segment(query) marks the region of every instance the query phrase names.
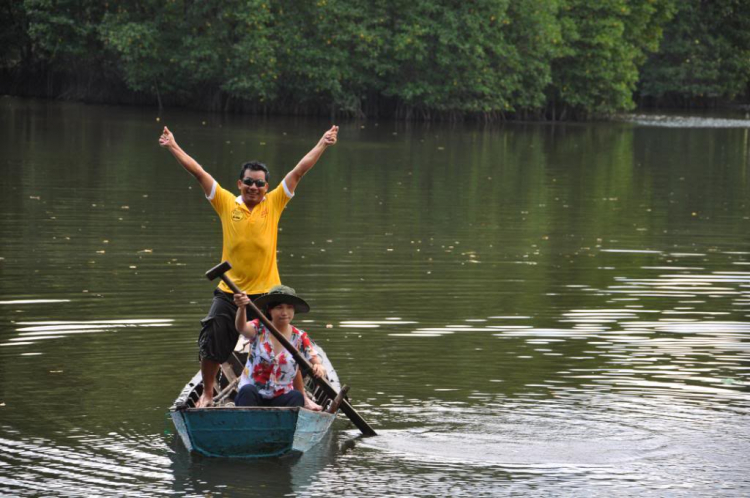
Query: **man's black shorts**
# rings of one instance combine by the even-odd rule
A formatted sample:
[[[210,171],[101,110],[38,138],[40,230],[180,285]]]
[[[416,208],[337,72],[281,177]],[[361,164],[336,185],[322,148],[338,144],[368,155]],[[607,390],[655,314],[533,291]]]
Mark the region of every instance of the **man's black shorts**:
[[[211,307],[207,316],[201,321],[202,327],[198,340],[199,352],[199,358],[211,360],[221,363],[226,362],[236,345],[239,337],[235,324],[237,307],[234,303],[232,294],[215,289]],[[248,320],[252,320],[255,315],[248,309]],[[260,295],[249,295],[252,301]]]

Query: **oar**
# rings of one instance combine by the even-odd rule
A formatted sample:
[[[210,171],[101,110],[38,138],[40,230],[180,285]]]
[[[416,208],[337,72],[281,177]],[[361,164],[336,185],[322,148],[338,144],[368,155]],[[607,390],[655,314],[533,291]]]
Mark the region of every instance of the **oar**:
[[[287,350],[294,358],[298,364],[302,366],[303,371],[312,371],[312,366],[272,323],[257,307],[252,301],[247,306],[273,335]],[[341,409],[360,431],[366,436],[373,436],[377,435],[373,428],[362,418],[346,399],[341,399]],[[206,276],[210,281],[219,278],[235,293],[243,293],[225,273],[232,268],[230,263],[225,261],[206,272]],[[324,379],[311,375],[314,382],[331,398],[335,399],[338,394],[334,388]]]

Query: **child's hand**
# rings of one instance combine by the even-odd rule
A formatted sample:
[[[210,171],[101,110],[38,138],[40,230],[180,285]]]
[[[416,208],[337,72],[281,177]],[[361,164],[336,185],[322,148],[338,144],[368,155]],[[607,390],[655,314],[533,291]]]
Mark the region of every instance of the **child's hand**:
[[[325,367],[324,368],[322,364],[316,364],[312,365],[312,372],[315,377],[319,378],[323,378],[325,377],[327,373]]]
[[[234,294],[234,302],[238,307],[243,306],[241,307],[247,306],[250,302],[250,300],[246,293],[242,293],[238,294]]]

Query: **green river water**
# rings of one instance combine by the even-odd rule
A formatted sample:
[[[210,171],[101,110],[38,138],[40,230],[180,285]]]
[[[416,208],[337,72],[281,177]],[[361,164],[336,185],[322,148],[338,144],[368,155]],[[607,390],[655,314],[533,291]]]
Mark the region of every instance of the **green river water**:
[[[216,460],[187,453],[166,414],[180,390],[198,369],[196,338],[214,286],[203,274],[221,259],[221,225],[197,184],[156,141],[166,123],[180,144],[224,185],[234,185],[240,163],[256,158],[270,165],[274,186],[332,123],[318,119],[241,117],[167,110],[160,117],[155,110],[2,98],[0,105],[0,495],[59,496],[81,495],[292,496],[747,496],[750,489],[750,122],[742,116],[635,116],[613,123],[479,125],[341,121],[339,141],[301,182],[281,221],[278,260],[283,283],[293,286],[312,305],[312,312],[295,320],[325,348],[358,411],[381,435],[363,440],[342,414],[327,439],[303,457],[253,461]]]

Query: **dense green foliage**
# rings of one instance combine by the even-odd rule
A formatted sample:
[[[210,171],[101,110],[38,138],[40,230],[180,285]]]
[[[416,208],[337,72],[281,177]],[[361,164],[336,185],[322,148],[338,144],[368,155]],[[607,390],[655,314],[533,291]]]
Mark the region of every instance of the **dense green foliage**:
[[[744,92],[750,79],[750,13],[740,10],[747,0],[691,1],[677,4],[676,0],[468,0],[319,0],[315,2],[248,0],[127,0],[108,3],[95,0],[25,0],[0,6],[2,92],[103,100],[197,106],[202,108],[277,113],[338,113],[424,118],[465,116],[570,118],[611,113],[631,108],[644,61],[653,53],[640,87],[646,96],[677,92],[687,97],[710,95],[734,97]],[[664,29],[667,34],[664,50],[658,51]]]
[[[635,2],[624,0],[601,0],[594,2],[587,0],[563,0],[560,18],[564,40],[560,55],[553,63],[554,82],[551,89],[555,102],[562,102],[567,108],[587,112],[609,112],[633,107],[632,96],[638,77],[638,66],[644,61],[646,52],[656,50],[661,33],[661,25],[670,17],[672,4],[668,2],[649,1]]]
[[[702,101],[719,98],[733,98],[745,92],[750,81],[750,3],[746,0],[683,0],[679,5],[677,14],[671,24],[667,25],[659,52],[652,55],[644,67],[641,91],[642,96],[675,101]]]

